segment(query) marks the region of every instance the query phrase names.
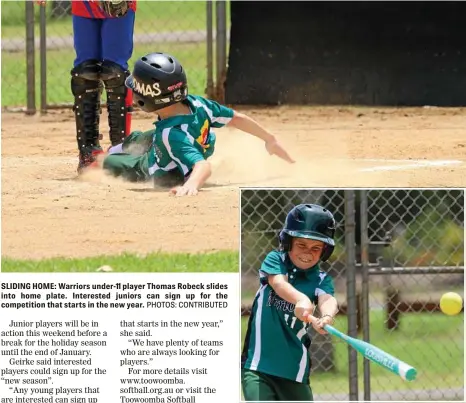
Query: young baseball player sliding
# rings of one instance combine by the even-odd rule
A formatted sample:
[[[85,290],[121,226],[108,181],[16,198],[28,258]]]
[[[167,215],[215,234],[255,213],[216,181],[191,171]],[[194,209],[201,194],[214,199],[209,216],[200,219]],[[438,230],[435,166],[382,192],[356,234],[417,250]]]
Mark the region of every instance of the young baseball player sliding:
[[[311,341],[307,331],[309,321],[319,334],[328,333],[322,328],[327,324],[332,324],[338,309],[332,278],[319,268],[319,262],[328,260],[334,249],[335,219],[327,209],[315,204],[302,204],[293,208],[287,215],[285,225],[279,236],[280,246],[279,250],[270,252],[265,258],[260,269],[260,287],[254,300],[242,353],[242,384],[243,394],[246,401],[313,401],[312,390],[309,383],[310,367],[310,356],[308,351]],[[318,319],[313,316],[316,304],[322,316]]]
[[[252,118],[201,96],[188,95],[188,85],[185,70],[176,58],[166,53],[150,53],[140,58],[135,64],[133,72],[126,81],[126,86],[133,91],[133,103],[144,111],[157,114],[158,120],[154,122],[155,128],[145,132],[134,132],[120,144],[109,149],[109,155],[104,159],[103,168],[116,176],[120,176],[131,181],[144,181],[154,176],[157,185],[170,187],[170,193],[177,196],[196,195],[211,174],[211,166],[208,159],[214,153],[216,137],[211,129],[229,125],[259,138],[264,141],[268,153],[279,157],[290,163],[294,162],[287,152],[280,144],[276,138]]]

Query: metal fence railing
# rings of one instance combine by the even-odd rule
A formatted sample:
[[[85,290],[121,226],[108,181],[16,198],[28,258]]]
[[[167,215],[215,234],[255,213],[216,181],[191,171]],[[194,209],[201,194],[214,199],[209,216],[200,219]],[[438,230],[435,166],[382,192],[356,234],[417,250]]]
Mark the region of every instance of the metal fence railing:
[[[452,290],[463,296],[464,260],[464,192],[460,190],[291,190],[243,189],[241,193],[241,257],[243,334],[258,282],[258,269],[266,254],[278,246],[278,235],[288,211],[295,205],[301,203],[317,203],[325,206],[334,213],[337,223],[335,253],[324,267],[334,278],[336,295],[341,308],[335,326],[349,334],[366,340],[418,368],[418,379],[411,383],[404,382],[377,365],[369,363],[342,342],[332,338],[313,335],[312,351],[314,371],[311,375],[311,382],[316,400],[414,400],[463,400],[464,346],[463,313],[453,318],[439,312],[439,298],[444,293]]]
[[[24,110],[32,115],[38,109],[44,111],[51,108],[69,107],[73,103],[70,87],[70,71],[73,66],[74,57],[72,22],[70,13],[71,1],[47,0],[46,7],[41,7],[34,2],[28,1],[5,1],[1,3],[2,13],[2,107],[11,110]],[[143,54],[156,51],[162,51],[175,55],[186,69],[191,92],[216,98],[221,97],[226,66],[228,17],[229,10],[225,1],[144,1],[138,0],[135,22],[134,43],[133,55],[129,62],[130,70],[135,60]]]

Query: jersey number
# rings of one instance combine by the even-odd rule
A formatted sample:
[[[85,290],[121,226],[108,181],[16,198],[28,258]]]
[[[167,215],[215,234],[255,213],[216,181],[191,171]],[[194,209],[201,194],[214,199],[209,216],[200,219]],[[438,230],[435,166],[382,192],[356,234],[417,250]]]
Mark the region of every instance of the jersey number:
[[[289,322],[290,315],[288,314],[286,314],[284,315],[286,324],[292,329],[294,328],[296,321],[297,318],[294,315],[291,319],[291,323],[289,323],[290,321]]]

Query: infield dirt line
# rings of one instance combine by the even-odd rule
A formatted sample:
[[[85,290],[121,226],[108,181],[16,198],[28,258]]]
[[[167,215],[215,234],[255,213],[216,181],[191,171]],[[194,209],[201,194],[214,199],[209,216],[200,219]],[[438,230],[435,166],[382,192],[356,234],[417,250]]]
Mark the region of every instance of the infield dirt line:
[[[420,161],[414,162],[404,165],[374,166],[376,167],[363,168],[359,169],[359,172],[365,172],[388,171],[393,171],[411,169],[416,169],[434,167],[448,166],[455,165],[460,165],[464,163],[462,161],[452,160],[425,161],[421,160]]]

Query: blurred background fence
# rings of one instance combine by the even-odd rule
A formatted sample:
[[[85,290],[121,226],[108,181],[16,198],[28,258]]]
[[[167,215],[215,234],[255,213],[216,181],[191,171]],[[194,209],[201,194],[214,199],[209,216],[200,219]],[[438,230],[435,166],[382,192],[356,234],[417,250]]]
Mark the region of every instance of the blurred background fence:
[[[273,1],[265,7],[263,1],[175,1],[139,0],[135,26],[135,49],[130,68],[138,55],[151,51],[165,51],[176,54],[186,68],[192,91],[230,104],[261,105],[301,104],[421,106],[425,105],[464,106],[466,94],[466,54],[463,50],[463,16],[466,11],[466,2],[356,2],[350,3]],[[10,110],[24,110],[31,114],[71,103],[69,91],[69,73],[74,57],[69,0],[47,0],[47,8],[39,7],[31,0],[2,0],[2,106]]]
[[[462,190],[262,190],[243,189],[241,196],[241,219],[242,330],[243,340],[253,299],[258,286],[258,270],[265,255],[278,246],[278,234],[283,225],[287,212],[295,205],[301,203],[319,203],[334,212],[337,224],[335,253],[323,267],[334,277],[336,294],[341,309],[335,326],[353,336],[362,338],[416,367],[419,373],[416,382],[407,383],[375,364],[370,364],[343,342],[313,333],[312,351],[314,370],[311,376],[311,382],[316,400],[386,400],[411,401],[464,400],[464,330],[463,313],[450,318],[439,311],[439,298],[444,292],[455,291],[464,297],[464,194]]]
[[[15,111],[25,111],[32,115],[38,110],[45,111],[52,108],[70,107],[72,103],[70,84],[70,73],[75,56],[73,45],[71,13],[71,1],[47,0],[46,7],[41,7],[29,0],[1,2],[2,62],[2,108]],[[137,7],[134,37],[134,51],[129,63],[131,69],[136,59],[149,52],[161,51],[175,54],[186,69],[191,93],[205,95],[222,100],[223,95],[222,84],[225,76],[227,44],[227,34],[229,26],[229,8],[225,1],[143,1],[139,0]]]

